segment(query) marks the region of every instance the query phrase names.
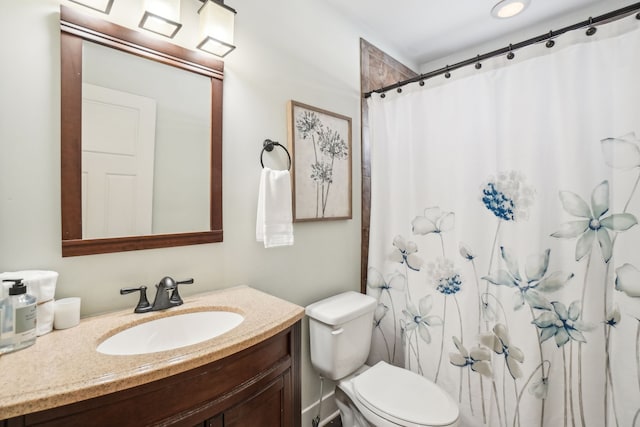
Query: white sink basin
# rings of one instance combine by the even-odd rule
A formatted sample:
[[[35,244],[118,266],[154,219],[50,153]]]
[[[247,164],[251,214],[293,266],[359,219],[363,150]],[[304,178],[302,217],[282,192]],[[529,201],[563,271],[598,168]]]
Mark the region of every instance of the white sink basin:
[[[115,355],[135,355],[152,353],[174,349],[195,344],[214,338],[235,328],[244,320],[243,316],[235,312],[221,311],[203,311],[175,315],[161,318],[136,325],[122,331],[110,337],[98,345],[97,351],[104,354]]]

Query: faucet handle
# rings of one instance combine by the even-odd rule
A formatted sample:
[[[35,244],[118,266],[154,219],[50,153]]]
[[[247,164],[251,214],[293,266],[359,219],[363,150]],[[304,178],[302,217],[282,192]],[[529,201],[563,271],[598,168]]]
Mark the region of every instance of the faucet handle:
[[[170,303],[175,306],[183,304],[183,301],[179,294],[178,289],[178,285],[183,284],[193,284],[195,279],[191,278],[190,279],[186,279],[182,281],[175,282],[175,288],[174,288],[170,297]]]
[[[120,288],[120,294],[123,295],[138,291],[140,292],[140,297],[138,302],[134,310],[135,313],[141,313],[145,312],[150,311],[152,307],[147,298],[146,292],[147,288],[146,286],[142,286],[135,288]]]

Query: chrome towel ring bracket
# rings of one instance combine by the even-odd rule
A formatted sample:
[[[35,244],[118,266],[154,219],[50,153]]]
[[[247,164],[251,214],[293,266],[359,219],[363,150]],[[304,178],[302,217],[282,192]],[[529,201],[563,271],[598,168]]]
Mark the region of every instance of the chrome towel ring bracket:
[[[265,151],[269,152],[273,151],[274,147],[278,146],[278,147],[282,148],[287,155],[288,161],[288,170],[291,170],[292,162],[291,157],[286,147],[285,147],[277,141],[273,141],[269,139],[265,139],[263,143],[263,148],[260,155],[260,163],[263,169],[264,168],[263,157]]]

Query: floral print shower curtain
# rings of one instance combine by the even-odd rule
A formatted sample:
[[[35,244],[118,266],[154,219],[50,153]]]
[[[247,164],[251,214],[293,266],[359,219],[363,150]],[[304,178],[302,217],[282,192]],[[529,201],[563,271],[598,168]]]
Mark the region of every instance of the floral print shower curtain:
[[[372,167],[371,229],[367,291],[378,299],[370,364],[382,359],[407,368],[437,383],[459,402],[462,426],[640,426],[640,159],[640,21],[627,18],[604,26],[591,38],[580,31],[560,37],[552,50],[540,45],[516,54],[516,61],[499,58],[464,77],[437,78],[398,94],[374,95],[369,99]]]

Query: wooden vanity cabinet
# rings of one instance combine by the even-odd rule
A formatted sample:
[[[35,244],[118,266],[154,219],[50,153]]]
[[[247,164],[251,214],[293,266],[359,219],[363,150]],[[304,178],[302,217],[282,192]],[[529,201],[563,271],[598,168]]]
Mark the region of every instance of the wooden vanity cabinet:
[[[6,420],[0,426],[7,427],[43,426],[86,427],[164,426],[251,427],[299,427],[301,423],[300,378],[301,325],[300,321],[278,334],[249,348],[222,359],[188,371],[136,387],[67,405]]]

